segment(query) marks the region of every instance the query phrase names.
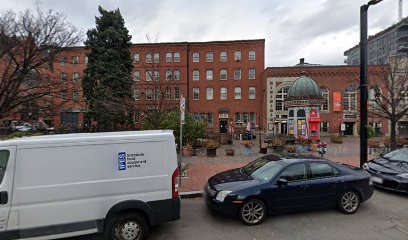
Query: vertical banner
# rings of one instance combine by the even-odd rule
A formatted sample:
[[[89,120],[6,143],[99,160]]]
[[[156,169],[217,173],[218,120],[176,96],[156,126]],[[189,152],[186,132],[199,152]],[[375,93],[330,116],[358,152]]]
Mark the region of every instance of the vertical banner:
[[[336,112],[341,112],[341,106],[342,96],[341,92],[333,92],[333,111]]]

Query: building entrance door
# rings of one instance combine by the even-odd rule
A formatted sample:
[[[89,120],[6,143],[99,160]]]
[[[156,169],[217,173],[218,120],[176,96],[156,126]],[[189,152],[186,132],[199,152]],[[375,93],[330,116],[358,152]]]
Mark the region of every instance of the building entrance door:
[[[279,133],[283,134],[287,134],[287,123],[281,123],[281,132]]]
[[[345,122],[345,128],[344,135],[353,135],[354,133],[353,134],[354,123],[352,122]]]
[[[228,133],[228,127],[227,129],[228,120],[220,120],[219,124],[220,128],[220,133]]]

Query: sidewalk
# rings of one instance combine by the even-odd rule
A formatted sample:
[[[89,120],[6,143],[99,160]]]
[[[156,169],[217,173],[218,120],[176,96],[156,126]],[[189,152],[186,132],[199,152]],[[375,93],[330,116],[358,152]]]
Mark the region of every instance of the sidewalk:
[[[217,157],[206,157],[206,149],[197,150],[197,156],[183,157],[183,163],[187,163],[187,176],[182,178],[180,192],[182,193],[198,191],[202,191],[209,177],[210,177],[218,173],[229,169],[241,167],[254,160],[265,155],[259,153],[259,139],[253,139],[252,142],[256,145],[252,148],[254,153],[249,156],[244,156],[242,153],[243,146],[241,145],[239,140],[235,140],[233,146],[235,150],[235,156],[226,156],[225,152],[226,144],[217,149]],[[344,137],[344,144],[332,144],[328,138],[324,138],[321,140],[328,143],[328,151],[325,158],[335,161],[348,164],[355,166],[359,166],[359,138],[353,137]],[[273,154],[272,149],[268,148],[268,154]],[[309,152],[310,154],[317,155],[317,153]],[[369,159],[374,158],[374,156],[369,156]]]

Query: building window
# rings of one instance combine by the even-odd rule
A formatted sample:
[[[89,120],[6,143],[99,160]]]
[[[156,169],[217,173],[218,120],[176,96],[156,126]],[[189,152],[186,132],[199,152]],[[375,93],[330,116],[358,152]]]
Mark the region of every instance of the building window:
[[[66,58],[65,57],[61,57],[60,60],[60,64],[61,66],[65,66],[66,64]]]
[[[235,69],[234,72],[234,79],[236,80],[240,80],[241,78],[241,69]]]
[[[63,72],[61,74],[60,72],[60,77],[63,82],[65,82],[67,79],[67,74]]]
[[[198,81],[199,79],[199,70],[193,70],[193,81]]]
[[[179,99],[180,97],[180,91],[179,87],[175,87],[174,90],[174,97],[175,99]]]
[[[324,100],[323,104],[320,106],[320,110],[323,111],[329,111],[329,92],[327,88],[325,87],[321,87],[322,96]]]
[[[220,72],[220,80],[227,80],[227,70],[225,69],[221,69]]]
[[[150,71],[146,71],[146,81],[151,81],[152,79],[152,72]]]
[[[171,88],[169,87],[167,87],[165,93],[166,99],[169,100],[172,98]]]
[[[154,79],[155,81],[159,81],[160,80],[159,71],[154,71]]]
[[[234,54],[234,61],[241,61],[241,52],[239,51],[235,51]]]
[[[208,127],[213,127],[213,113],[207,113],[207,119]]]
[[[138,63],[140,61],[140,57],[139,53],[134,53],[133,57],[133,61],[134,63]]]
[[[166,70],[166,80],[169,81],[172,79],[172,71],[170,70]]]
[[[329,127],[329,122],[321,122],[320,125],[320,132],[327,133],[328,133]]]
[[[206,90],[207,96],[207,100],[213,100],[213,88],[207,88]]]
[[[199,88],[193,88],[193,100],[199,100]]]
[[[255,126],[256,124],[256,113],[252,112],[250,114],[250,122],[252,126]]]
[[[73,90],[72,97],[73,95],[73,101],[74,101],[78,102],[80,97],[79,93],[80,94],[81,93],[77,90]]]
[[[355,90],[350,88],[351,89],[346,89],[346,90],[343,95],[343,109],[346,111],[353,111],[357,110],[357,94]]]
[[[180,70],[174,70],[174,80],[180,80]]]
[[[72,78],[74,82],[77,82],[79,79],[79,73],[78,72],[74,72],[72,75]]]
[[[161,100],[161,94],[162,96],[161,91],[159,88],[155,88],[155,92],[154,90],[155,95],[154,96],[156,100]]]
[[[221,87],[220,90],[220,99],[222,100],[226,100],[227,98],[227,88],[225,87]]]
[[[284,105],[284,100],[286,99],[289,86],[281,88],[278,92],[277,91],[275,102],[276,100],[275,110],[278,111],[287,111],[287,107],[285,106]]]
[[[213,80],[213,70],[207,70],[206,73],[206,79],[209,80]]]
[[[242,121],[246,126],[248,122],[248,113],[242,113]]]
[[[88,65],[89,59],[89,57],[87,56],[85,56],[85,65]]]
[[[72,64],[76,65],[79,64],[79,57],[78,56],[74,56],[73,58],[72,56]]]
[[[133,121],[135,122],[139,122],[139,110],[134,110],[133,113]]]
[[[61,100],[63,101],[67,101],[68,100],[67,97],[67,91],[62,91],[61,94]]]
[[[255,51],[249,51],[248,59],[251,60],[256,60],[256,55]]]
[[[254,99],[256,98],[256,91],[255,87],[249,87],[249,99],[253,100]]]
[[[237,112],[236,112],[234,116],[236,117],[234,119],[235,125],[239,125],[242,124],[241,115],[241,113]]]
[[[159,63],[160,59],[160,57],[159,53],[154,53],[154,63]]]
[[[251,80],[255,79],[256,75],[256,70],[251,68],[250,70],[249,68],[249,79]]]
[[[152,100],[152,96],[153,92],[151,88],[147,88],[146,91],[146,100]]]
[[[134,100],[139,100],[140,98],[140,89],[134,89],[133,92],[133,96]]]
[[[139,71],[135,71],[134,74],[134,81],[140,81],[140,72]]]
[[[222,51],[221,53],[220,51],[220,62],[226,62],[227,60],[227,52],[226,51]]]
[[[207,52],[206,55],[206,62],[213,62],[213,52]]]
[[[174,55],[174,62],[180,62],[180,53],[179,52],[175,52]]]
[[[172,53],[166,53],[166,62],[172,62]]]
[[[193,53],[193,62],[199,62],[199,53]]]
[[[235,99],[241,99],[241,87],[235,87],[234,91]]]
[[[146,56],[146,63],[152,63],[152,54],[151,53],[147,53]]]

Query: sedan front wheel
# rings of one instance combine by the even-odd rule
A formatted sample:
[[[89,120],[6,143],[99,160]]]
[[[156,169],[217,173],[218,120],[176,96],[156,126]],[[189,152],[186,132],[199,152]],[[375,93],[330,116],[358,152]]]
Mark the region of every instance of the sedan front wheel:
[[[267,214],[267,210],[265,205],[261,200],[255,199],[252,199],[245,201],[243,205],[241,207],[239,213],[239,217],[242,222],[248,225],[256,225],[260,223],[266,218]]]

